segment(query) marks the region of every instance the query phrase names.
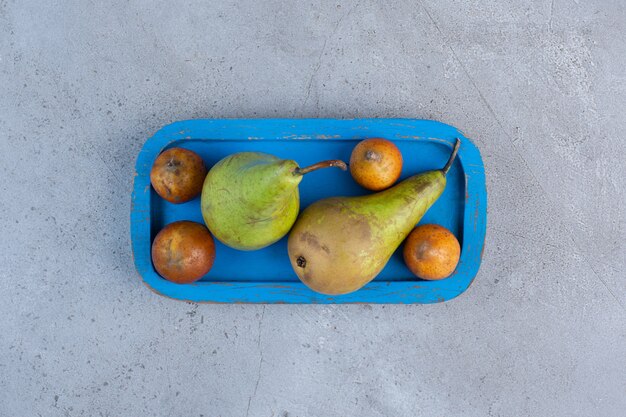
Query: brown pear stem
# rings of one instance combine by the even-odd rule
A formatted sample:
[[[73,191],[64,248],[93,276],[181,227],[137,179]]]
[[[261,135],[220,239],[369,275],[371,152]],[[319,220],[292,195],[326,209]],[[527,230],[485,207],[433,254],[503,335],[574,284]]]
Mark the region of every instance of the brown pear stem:
[[[337,167],[344,171],[347,170],[347,166],[344,161],[338,160],[329,160],[325,161],[322,161],[304,168],[296,168],[293,172],[294,175],[303,175],[316,170],[324,168],[333,167]]]
[[[448,172],[457,155],[461,142],[461,141],[457,138],[455,143],[451,154],[446,164],[442,169],[444,176],[447,175]]]

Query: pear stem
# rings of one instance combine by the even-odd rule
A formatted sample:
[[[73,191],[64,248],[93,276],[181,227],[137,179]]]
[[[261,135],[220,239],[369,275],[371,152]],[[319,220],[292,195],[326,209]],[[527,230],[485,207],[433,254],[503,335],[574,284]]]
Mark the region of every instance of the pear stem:
[[[455,143],[451,154],[446,164],[442,169],[441,171],[443,172],[444,176],[447,175],[448,172],[457,155],[461,142],[458,138],[457,138]]]
[[[343,161],[339,160],[329,160],[325,161],[322,161],[304,168],[296,168],[293,172],[294,175],[303,175],[316,170],[324,168],[333,167],[337,167],[344,171],[348,170],[347,169],[347,165]]]

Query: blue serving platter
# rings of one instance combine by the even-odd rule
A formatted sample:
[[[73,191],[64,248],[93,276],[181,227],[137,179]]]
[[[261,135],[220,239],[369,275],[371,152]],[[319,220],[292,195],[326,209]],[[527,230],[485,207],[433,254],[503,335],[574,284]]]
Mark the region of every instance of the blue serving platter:
[[[146,142],[137,159],[131,210],[131,237],[136,268],[146,285],[158,294],[177,299],[197,302],[236,303],[429,303],[445,301],[456,297],[468,288],[479,269],[485,237],[487,204],[484,168],[479,151],[460,131],[451,126],[433,121],[409,119],[363,119],[345,120],[323,119],[220,119],[181,121],[165,126]],[[164,279],[157,274],[151,261],[151,245],[154,237],[165,225],[178,220],[190,220],[203,223],[199,197],[187,203],[175,205],[162,200],[151,187],[149,175],[153,162],[162,151],[171,147],[183,147],[197,152],[203,159],[208,168],[227,155],[243,151],[260,151],[295,160],[303,167],[325,159],[341,159],[348,162],[353,148],[361,139],[379,137],[394,141],[404,156],[402,179],[424,171],[443,167],[457,137],[462,141],[458,156],[449,173],[447,187],[442,195],[426,214],[419,224],[436,223],[449,228],[459,239],[462,249],[459,265],[452,277],[437,281],[424,281],[415,277],[404,265],[400,247],[378,277],[360,290],[347,295],[331,296],[315,293],[301,283],[292,269],[288,258],[286,238],[266,248],[251,252],[243,252],[226,247],[216,240],[216,259],[213,268],[205,277],[193,284],[175,284]],[[370,193],[353,182],[349,173],[332,168],[308,173],[300,184],[301,210],[318,199],[332,196],[353,196]]]

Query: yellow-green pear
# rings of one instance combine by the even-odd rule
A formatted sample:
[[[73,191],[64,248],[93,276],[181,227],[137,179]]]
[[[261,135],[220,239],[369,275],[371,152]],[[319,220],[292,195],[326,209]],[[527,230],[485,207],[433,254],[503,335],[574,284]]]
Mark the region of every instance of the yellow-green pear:
[[[301,281],[313,290],[324,294],[335,295],[350,293],[362,287],[376,277],[384,267],[394,252],[444,190],[446,185],[446,175],[456,156],[460,143],[458,139],[444,168],[415,175],[384,191],[370,195],[355,197],[332,197],[315,202],[304,210],[293,227],[288,240],[288,251],[291,264]]]
[[[346,163],[336,160],[324,161],[301,169],[294,160],[285,160],[269,154],[257,152],[241,152],[226,157],[213,166],[205,178],[201,198],[201,208],[204,220],[209,229],[216,238],[226,245],[239,250],[256,250],[267,246],[279,240],[288,233],[296,219],[299,211],[299,195],[298,186],[304,174],[322,168],[336,166],[346,171]]]

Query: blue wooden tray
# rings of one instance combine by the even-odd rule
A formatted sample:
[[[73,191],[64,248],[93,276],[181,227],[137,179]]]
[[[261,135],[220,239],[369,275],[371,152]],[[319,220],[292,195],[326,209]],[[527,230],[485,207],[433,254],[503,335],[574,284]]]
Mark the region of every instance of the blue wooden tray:
[[[147,286],[159,294],[177,299],[199,302],[234,303],[433,303],[452,299],[466,290],[476,275],[480,265],[486,229],[486,193],[484,168],[478,149],[457,129],[439,122],[409,119],[367,119],[345,120],[323,119],[242,119],[238,120],[194,120],[177,122],[164,127],[145,143],[137,159],[131,213],[131,236],[136,268]],[[270,247],[255,252],[243,252],[228,248],[216,240],[216,261],[211,271],[197,283],[183,285],[172,283],[158,276],[151,262],[151,243],[156,234],[165,224],[184,219],[203,223],[199,197],[187,203],[177,205],[171,204],[158,197],[150,185],[149,173],[155,158],[164,150],[171,147],[184,147],[200,154],[208,168],[227,155],[242,151],[260,151],[296,160],[302,167],[325,159],[342,159],[349,162],[350,152],[359,140],[373,137],[381,137],[395,141],[405,160],[401,179],[426,170],[441,168],[446,162],[456,137],[462,141],[458,156],[449,173],[445,192],[424,217],[420,223],[435,223],[445,226],[455,233],[462,245],[461,259],[455,273],[447,279],[438,281],[423,281],[416,278],[404,265],[400,247],[376,279],[357,292],[340,296],[328,296],[313,292],[300,282],[290,266],[285,238]],[[330,196],[362,195],[368,193],[354,182],[349,173],[334,169],[326,169],[307,174],[300,185],[302,209],[316,200]]]

